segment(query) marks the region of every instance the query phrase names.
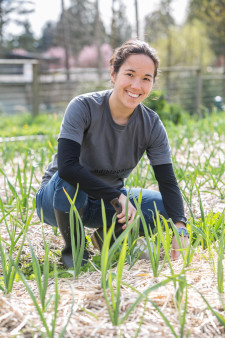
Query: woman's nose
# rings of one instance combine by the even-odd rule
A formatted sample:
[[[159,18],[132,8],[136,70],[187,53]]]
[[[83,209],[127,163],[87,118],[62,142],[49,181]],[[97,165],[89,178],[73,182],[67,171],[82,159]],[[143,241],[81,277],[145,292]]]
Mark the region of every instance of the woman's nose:
[[[140,81],[138,78],[134,78],[136,79],[133,79],[131,86],[131,88],[136,89],[140,89],[141,86]]]

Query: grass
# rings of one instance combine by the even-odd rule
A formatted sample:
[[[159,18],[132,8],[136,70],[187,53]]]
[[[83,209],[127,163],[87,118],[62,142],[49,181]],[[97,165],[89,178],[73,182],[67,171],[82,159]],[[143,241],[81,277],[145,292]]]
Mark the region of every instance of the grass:
[[[155,232],[148,228],[140,208],[141,196],[135,201],[137,212],[136,218],[132,225],[124,231],[111,247],[109,245],[115,223],[114,217],[110,230],[106,233],[106,221],[104,203],[102,209],[105,239],[101,256],[97,255],[82,269],[81,262],[84,245],[72,242],[74,263],[74,276],[77,281],[82,274],[97,270],[101,272],[101,285],[109,316],[113,325],[122,327],[144,301],[144,306],[135,335],[136,338],[141,332],[141,327],[145,319],[148,304],[152,305],[174,337],[186,337],[190,334],[186,328],[189,303],[189,294],[193,286],[188,283],[186,275],[195,255],[200,249],[204,252],[202,257],[208,261],[214,274],[222,310],[215,309],[201,290],[197,291],[208,308],[221,325],[225,327],[224,308],[224,241],[225,153],[224,148],[225,113],[213,114],[202,120],[188,119],[185,125],[175,126],[168,122],[167,130],[170,141],[175,172],[185,201],[190,237],[190,244],[184,251],[181,246],[180,239],[173,224],[156,213],[155,224]],[[55,116],[42,116],[33,121],[26,116],[16,117],[13,123],[19,127],[23,124],[22,135],[46,133],[46,138],[42,140],[30,140],[18,142],[0,142],[1,157],[0,162],[1,197],[0,202],[0,255],[1,259],[0,288],[5,294],[12,294],[16,283],[22,282],[37,311],[44,328],[44,336],[55,337],[57,326],[57,314],[62,300],[58,286],[58,281],[62,276],[60,264],[54,263],[54,271],[50,272],[52,264],[49,260],[53,251],[50,249],[51,243],[44,235],[42,244],[44,255],[43,259],[37,256],[34,242],[29,241],[29,230],[34,225],[35,197],[43,172],[57,148],[56,136],[61,119]],[[124,269],[127,263],[130,269],[136,269],[140,252],[136,245],[138,237],[133,227],[142,220],[150,259],[149,274],[161,280],[141,291],[124,281]],[[163,308],[151,299],[151,293],[158,289],[166,288],[169,283],[173,285],[174,299],[179,329],[175,328]],[[156,181],[152,170],[144,156],[137,167],[126,181],[126,186],[156,187]],[[178,240],[182,263],[179,273],[175,272],[174,264],[170,258],[172,228]],[[74,223],[78,226],[80,237],[84,239],[82,222],[72,200],[67,196],[71,204],[71,231],[73,239]],[[136,294],[136,300],[124,311],[122,307],[123,291],[124,286]],[[1,122],[1,128],[4,132],[3,137],[19,135],[17,130],[11,127],[9,119],[5,116]],[[27,262],[29,256],[31,260],[29,265],[37,293],[30,288],[28,277],[24,274],[22,262]],[[65,323],[59,335],[63,336],[71,319],[74,306],[79,306],[73,298],[70,312],[65,319]],[[51,296],[47,298],[49,283],[54,282],[55,289]],[[165,266],[169,267],[171,275],[163,276]],[[51,131],[46,129],[46,125],[51,125]],[[160,257],[163,249],[164,258]],[[88,316],[91,311],[85,310]],[[71,286],[73,282],[67,278]],[[57,230],[53,233],[58,236]]]
[[[59,132],[62,116],[55,114],[41,114],[34,118],[30,113],[25,114],[17,115],[10,116],[6,115],[1,115],[0,123],[1,135],[2,138],[7,137],[23,136],[34,135],[55,135]]]

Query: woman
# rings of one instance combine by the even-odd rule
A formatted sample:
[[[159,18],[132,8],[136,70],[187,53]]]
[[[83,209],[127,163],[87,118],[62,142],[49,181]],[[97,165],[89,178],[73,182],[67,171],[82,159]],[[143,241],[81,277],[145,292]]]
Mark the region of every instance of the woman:
[[[40,218],[42,208],[44,220],[47,224],[58,226],[66,244],[62,252],[62,260],[67,267],[73,267],[69,219],[70,204],[64,192],[63,187],[73,199],[78,184],[80,185],[75,203],[76,207],[80,214],[85,227],[102,228],[101,199],[105,202],[107,219],[109,225],[115,212],[113,205],[117,198],[122,210],[117,215],[117,228],[120,232],[126,228],[125,217],[126,197],[129,191],[124,186],[124,180],[136,166],[145,151],[153,168],[159,187],[160,192],[143,189],[141,207],[147,224],[153,227],[154,203],[160,213],[167,218],[171,218],[182,236],[181,241],[183,246],[188,245],[188,236],[182,198],[173,170],[169,144],[166,132],[157,114],[141,103],[147,97],[152,89],[158,71],[159,61],[155,50],[146,43],[138,40],[132,40],[125,43],[115,51],[110,61],[111,67],[111,78],[114,89],[101,92],[90,93],[76,97],[69,103],[62,122],[58,142],[58,153],[44,174],[41,187],[37,194],[37,212]],[[141,189],[132,189],[129,198],[128,208],[129,224],[134,220],[136,210],[132,195],[137,199]],[[179,255],[177,242],[174,236],[172,243],[172,259],[177,259]],[[88,258],[88,252],[84,251],[83,264]]]

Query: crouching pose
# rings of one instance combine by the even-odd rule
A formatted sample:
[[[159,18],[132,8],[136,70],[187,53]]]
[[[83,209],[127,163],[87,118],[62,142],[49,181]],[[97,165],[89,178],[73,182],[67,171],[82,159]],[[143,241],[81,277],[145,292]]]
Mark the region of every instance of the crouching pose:
[[[125,227],[125,209],[128,190],[124,185],[124,180],[136,166],[145,152],[153,168],[160,192],[143,189],[142,194],[141,208],[148,226],[154,227],[153,219],[155,210],[154,202],[160,214],[167,218],[171,218],[181,234],[187,237],[186,222],[181,194],[174,173],[171,158],[170,148],[165,128],[156,113],[141,103],[149,94],[153,86],[158,71],[159,61],[156,51],[145,42],[137,40],[132,40],[125,43],[115,51],[110,61],[111,67],[111,79],[114,89],[98,92],[93,92],[76,97],[68,104],[61,126],[58,142],[58,152],[48,167],[43,177],[41,186],[36,197],[37,213],[40,218],[42,210],[45,223],[58,227],[65,242],[65,246],[62,251],[62,259],[67,268],[73,266],[69,218],[70,204],[63,189],[73,198],[79,183],[75,205],[82,219],[83,225],[87,227],[98,228],[100,232],[102,227],[101,198],[105,202],[107,224],[111,224],[112,218],[115,213],[114,202],[118,199],[121,209],[117,215],[117,221],[116,228],[119,234]],[[141,189],[134,188],[129,191],[128,215],[130,224],[134,219],[136,212],[133,195],[137,200]],[[174,236],[172,243],[172,259],[176,259],[179,255],[177,242]],[[89,257],[88,253],[85,249],[83,260],[83,265]],[[185,246],[188,242],[188,236],[184,241],[182,236],[181,241]],[[139,232],[143,232],[141,224]]]

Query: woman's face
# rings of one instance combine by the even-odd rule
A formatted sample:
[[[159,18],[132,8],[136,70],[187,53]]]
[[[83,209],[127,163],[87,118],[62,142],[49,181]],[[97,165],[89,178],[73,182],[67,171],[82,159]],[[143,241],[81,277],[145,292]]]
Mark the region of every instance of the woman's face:
[[[143,54],[130,55],[122,65],[116,74],[112,68],[111,75],[111,79],[114,85],[113,92],[111,96],[111,100],[116,108],[121,112],[124,111],[132,113],[137,106],[139,104],[147,97],[153,87],[155,66],[151,58]]]

